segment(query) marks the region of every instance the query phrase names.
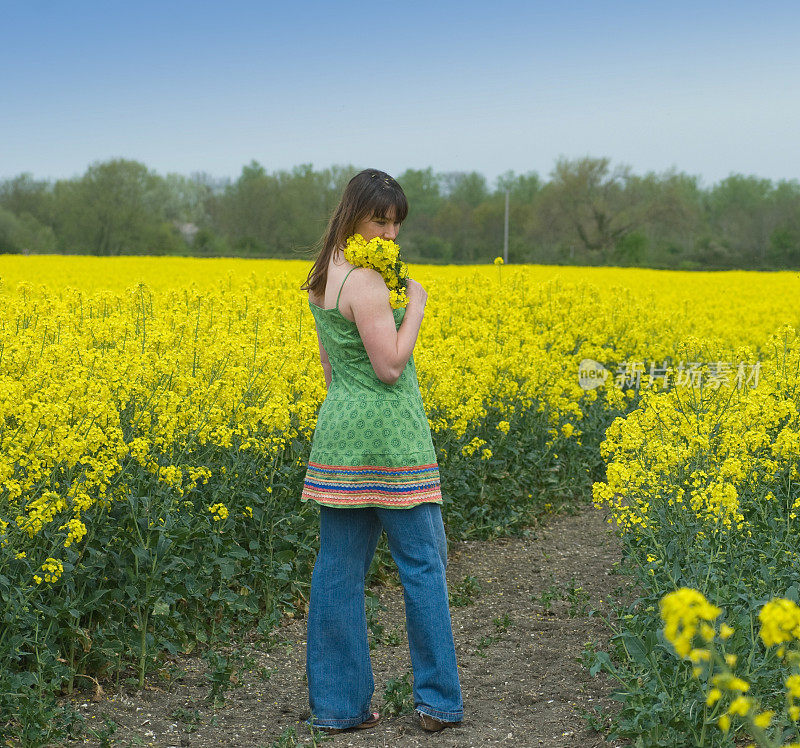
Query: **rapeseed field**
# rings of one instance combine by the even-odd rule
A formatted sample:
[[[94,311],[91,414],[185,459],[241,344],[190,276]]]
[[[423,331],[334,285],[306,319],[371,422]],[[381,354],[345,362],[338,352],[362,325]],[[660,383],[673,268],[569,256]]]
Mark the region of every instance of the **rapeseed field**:
[[[739,729],[777,746],[798,739],[793,686],[798,666],[791,637],[780,654],[757,637],[759,611],[773,598],[797,603],[800,432],[798,382],[800,367],[796,273],[688,273],[616,268],[500,266],[410,266],[410,275],[428,291],[428,303],[414,358],[440,465],[449,535],[479,538],[524,531],[545,504],[593,499],[619,531],[642,595],[622,616],[613,652],[595,654],[593,670],[607,670],[625,685],[626,701],[612,728],[617,736],[660,735],[658,745],[729,745]],[[282,616],[304,612],[316,541],[313,507],[300,505],[299,492],[317,411],[326,394],[314,326],[302,285],[311,261],[140,257],[2,256],[0,260],[0,557],[0,654],[9,665],[0,676],[0,730],[30,730],[30,737],[64,734],[64,717],[51,697],[83,675],[123,678],[140,685],[165,652],[189,651],[256,620],[266,637]],[[726,610],[725,647],[745,652],[729,675],[749,684],[748,703],[730,689],[711,699],[697,672],[718,676],[690,641],[677,648],[663,635],[660,600],[681,589],[695,590],[712,612]],[[588,363],[607,372],[604,385],[588,388],[578,374]],[[691,632],[711,642],[721,634],[713,627]]]

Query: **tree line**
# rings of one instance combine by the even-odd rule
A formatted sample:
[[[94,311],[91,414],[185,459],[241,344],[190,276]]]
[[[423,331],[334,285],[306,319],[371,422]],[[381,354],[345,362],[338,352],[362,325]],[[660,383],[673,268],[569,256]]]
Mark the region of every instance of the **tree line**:
[[[705,189],[697,177],[673,171],[635,175],[628,166],[612,166],[608,158],[558,159],[546,180],[535,172],[502,174],[491,186],[479,172],[435,172],[431,169],[408,169],[396,177],[409,198],[410,211],[398,240],[408,261],[432,263],[484,263],[502,254],[506,191],[509,196],[509,263],[643,266],[682,269],[784,269],[800,267],[800,184],[795,180],[777,182],[736,173]],[[255,160],[243,167],[237,179],[217,179],[205,173],[159,175],[138,161],[115,159],[92,164],[81,177],[54,181],[36,180],[29,172],[0,182],[0,253],[127,254],[311,258],[347,181],[361,169],[348,165],[316,170],[309,164],[271,173]]]

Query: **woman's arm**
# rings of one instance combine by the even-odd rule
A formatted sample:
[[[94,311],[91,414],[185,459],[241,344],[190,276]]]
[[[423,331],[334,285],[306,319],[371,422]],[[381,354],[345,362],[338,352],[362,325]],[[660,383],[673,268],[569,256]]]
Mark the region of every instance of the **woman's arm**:
[[[389,299],[389,291],[383,279],[377,271],[369,269],[360,269],[353,274],[357,287],[357,293],[350,304],[360,336],[377,377],[389,386],[396,384],[412,355],[424,315],[424,304],[411,299],[407,306],[401,327],[397,330]]]

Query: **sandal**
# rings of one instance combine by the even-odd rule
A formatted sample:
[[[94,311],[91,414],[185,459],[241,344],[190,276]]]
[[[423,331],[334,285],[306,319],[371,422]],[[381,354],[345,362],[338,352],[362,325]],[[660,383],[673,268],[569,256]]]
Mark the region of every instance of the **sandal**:
[[[443,721],[422,712],[418,712],[420,720],[420,726],[425,730],[431,732],[439,731],[447,727],[453,727],[458,726],[461,722],[453,721]]]
[[[353,729],[367,729],[373,727],[378,724],[380,720],[380,716],[378,712],[372,712],[371,717],[362,723],[346,728],[338,728],[322,726],[315,726],[315,729],[325,731],[326,733],[335,734],[341,733]]]

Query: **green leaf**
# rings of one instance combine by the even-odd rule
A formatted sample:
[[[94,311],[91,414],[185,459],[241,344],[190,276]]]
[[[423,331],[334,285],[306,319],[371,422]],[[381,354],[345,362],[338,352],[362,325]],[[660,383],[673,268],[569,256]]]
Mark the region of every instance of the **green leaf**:
[[[613,667],[609,657],[606,652],[601,651],[596,653],[595,661],[590,668],[590,675],[594,676],[601,670],[605,670],[608,672],[613,672]]]
[[[647,650],[645,646],[639,638],[626,632],[622,635],[623,643],[630,658],[637,663],[642,664],[647,662]]]

